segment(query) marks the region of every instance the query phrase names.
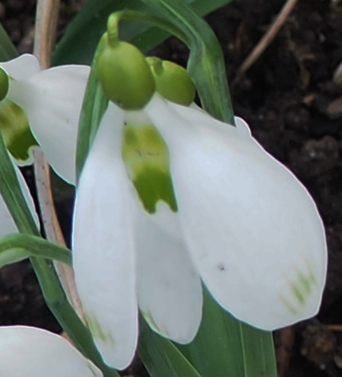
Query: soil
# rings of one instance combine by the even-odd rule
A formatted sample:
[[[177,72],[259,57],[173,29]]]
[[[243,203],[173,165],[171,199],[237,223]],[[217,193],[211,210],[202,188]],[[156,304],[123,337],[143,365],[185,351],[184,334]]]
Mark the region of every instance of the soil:
[[[315,200],[325,224],[329,251],[328,277],[321,310],[316,318],[275,333],[280,375],[284,377],[333,377],[342,376],[342,172],[341,150],[342,146],[342,86],[334,78],[334,73],[342,59],[342,2],[337,0],[299,0],[294,10],[275,39],[251,68],[243,75],[237,75],[238,68],[266,30],[283,5],[284,0],[236,0],[205,18],[216,32],[225,55],[228,77],[236,115],[243,117],[249,124],[256,139],[276,158],[290,168],[305,185]],[[0,325],[19,324],[34,325],[54,331],[60,330],[44,303],[30,264],[24,262],[4,268],[0,272]],[[0,20],[21,53],[31,51],[35,8],[35,0],[9,0],[0,2]],[[167,42],[153,52],[184,65],[189,52],[176,38],[170,38]],[[73,15],[80,9],[82,1],[63,1],[59,31],[60,36]],[[70,225],[71,201],[70,197],[57,206]],[[31,174],[29,170],[25,172],[30,179]],[[136,377],[143,374],[133,372]]]

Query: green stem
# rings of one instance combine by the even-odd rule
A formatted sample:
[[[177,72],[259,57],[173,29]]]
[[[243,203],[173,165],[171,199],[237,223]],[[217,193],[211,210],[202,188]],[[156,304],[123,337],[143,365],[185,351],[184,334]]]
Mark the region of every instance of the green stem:
[[[112,17],[116,18],[117,27],[120,21],[133,21],[135,20],[140,21],[144,21],[167,31],[171,34],[174,35],[186,43],[187,39],[186,35],[169,21],[157,16],[147,14],[142,12],[130,10],[122,10],[124,11],[119,11],[112,14],[109,19]]]
[[[105,377],[119,377],[116,371],[110,368],[104,363],[102,358],[94,343],[89,331],[77,314],[67,299],[56,272],[52,261],[41,258],[30,258],[32,264],[38,279],[45,300],[48,306],[62,327],[67,333],[73,341],[78,349],[88,358],[94,362],[103,372]],[[2,135],[0,133],[0,192],[10,212],[17,227],[20,232],[37,236],[41,236],[21,189],[17,173],[5,147]]]
[[[56,260],[65,264],[70,265],[72,264],[71,251],[64,247],[50,242],[40,237],[22,233],[16,233],[0,238],[0,267],[30,257],[40,257],[52,260]]]

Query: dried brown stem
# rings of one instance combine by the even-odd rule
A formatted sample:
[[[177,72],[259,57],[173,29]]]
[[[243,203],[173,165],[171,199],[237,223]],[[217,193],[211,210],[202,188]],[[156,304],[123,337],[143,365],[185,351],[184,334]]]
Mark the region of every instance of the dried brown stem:
[[[286,21],[289,16],[291,12],[294,8],[298,0],[287,0],[280,12],[273,23],[265,34],[245,60],[239,68],[237,72],[239,75],[245,72],[253,65],[276,36],[279,31]]]
[[[38,196],[43,223],[47,238],[51,241],[62,245],[66,245],[56,214],[51,191],[51,183],[49,166],[41,150],[37,149],[34,152],[34,169]],[[35,33],[34,48],[34,53],[38,59],[42,69],[49,68],[51,53],[55,40],[59,12],[60,0],[38,0],[37,5]],[[73,271],[71,267],[56,262],[55,264],[59,275],[69,299],[76,310],[81,315],[82,309],[75,285]]]

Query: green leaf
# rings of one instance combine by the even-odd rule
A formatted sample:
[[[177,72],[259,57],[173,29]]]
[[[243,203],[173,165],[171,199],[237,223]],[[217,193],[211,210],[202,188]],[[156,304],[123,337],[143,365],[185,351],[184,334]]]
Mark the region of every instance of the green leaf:
[[[27,234],[22,234],[18,233],[18,234],[9,235],[0,239],[0,268],[8,264],[14,263],[29,257],[41,257],[52,260],[57,260],[65,264],[71,265],[71,253],[68,249],[56,244],[50,242],[39,237]]]
[[[151,377],[202,377],[177,348],[172,342],[160,336],[150,329],[145,320],[141,318],[140,325],[139,355],[148,371]]]
[[[78,181],[86,159],[97,131],[99,125],[103,115],[108,105],[108,99],[103,90],[97,76],[97,69],[98,55],[101,53],[103,46],[100,42],[96,51],[88,81],[83,101],[79,124],[78,133],[76,159],[76,171],[77,181]]]
[[[272,333],[259,330],[251,327],[237,320],[227,312],[221,308],[211,296],[205,288],[204,290],[204,309],[202,322],[198,333],[193,342],[187,345],[178,346],[179,348],[203,377],[226,377],[228,372],[229,377],[277,377],[274,353]]]
[[[58,45],[53,56],[53,65],[72,64],[91,64],[93,56],[100,38],[106,29],[107,19],[110,14],[117,11],[129,9],[145,12],[149,9],[140,0],[89,0],[70,25],[61,41]],[[133,43],[145,53],[153,48],[170,36],[167,32],[142,22],[131,22],[121,25],[120,34],[123,40]],[[198,15],[203,16],[228,3],[233,0],[185,0]]]
[[[10,60],[18,56],[17,50],[16,49],[10,39],[8,35],[2,25],[0,23],[0,60],[1,62]]]

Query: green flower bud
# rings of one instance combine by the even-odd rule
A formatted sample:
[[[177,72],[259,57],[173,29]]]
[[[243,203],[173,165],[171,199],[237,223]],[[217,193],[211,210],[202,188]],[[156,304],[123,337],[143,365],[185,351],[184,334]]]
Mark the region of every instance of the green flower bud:
[[[182,67],[174,63],[168,61],[164,61],[155,57],[151,57],[146,59],[150,65],[155,79],[157,92],[166,99],[172,102],[183,105],[188,106],[194,101],[196,89],[187,71]]]
[[[9,79],[8,75],[5,70],[3,70],[0,66],[0,101],[1,101],[6,98],[9,88]]]
[[[125,110],[138,110],[142,108],[148,103],[155,91],[155,83],[149,66],[143,54],[134,46],[125,42],[109,40],[107,38],[105,45],[98,59],[98,76],[104,91],[110,100]]]

